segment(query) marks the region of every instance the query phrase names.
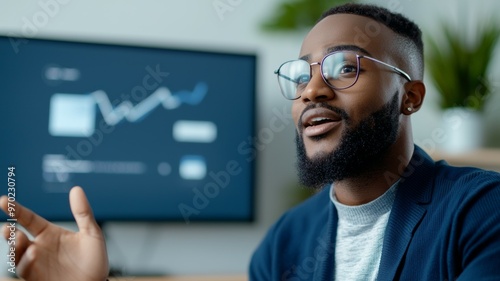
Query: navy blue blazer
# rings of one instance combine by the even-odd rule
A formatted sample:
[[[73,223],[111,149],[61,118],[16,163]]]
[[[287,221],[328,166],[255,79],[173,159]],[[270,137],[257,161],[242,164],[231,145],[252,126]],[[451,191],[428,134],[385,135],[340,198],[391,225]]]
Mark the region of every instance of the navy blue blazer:
[[[461,168],[449,166],[445,161],[434,162],[420,147],[415,146],[415,151],[399,185],[386,230],[377,280],[500,280],[500,174],[475,168]],[[271,228],[253,255],[250,267],[250,280],[256,281],[275,280],[291,281],[306,280],[334,280],[334,259],[337,222],[338,218],[336,210],[329,197],[329,187],[325,189],[303,203],[285,213]]]

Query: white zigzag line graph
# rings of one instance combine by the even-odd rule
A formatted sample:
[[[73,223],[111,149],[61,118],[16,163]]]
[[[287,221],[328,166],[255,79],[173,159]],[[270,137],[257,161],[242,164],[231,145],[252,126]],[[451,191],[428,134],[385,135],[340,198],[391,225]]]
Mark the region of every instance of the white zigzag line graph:
[[[178,108],[182,103],[187,101],[180,98],[179,95],[173,95],[169,89],[165,87],[160,87],[154,92],[135,106],[129,101],[124,101],[114,108],[105,91],[99,90],[91,93],[103,116],[104,120],[108,125],[112,126],[117,124],[124,119],[130,122],[135,122],[139,120],[157,107],[161,105],[168,110],[172,110]],[[189,95],[191,99],[186,103],[197,104],[202,100],[207,91],[207,85],[203,83],[198,83],[193,91]],[[184,94],[189,94],[184,92],[181,92]]]

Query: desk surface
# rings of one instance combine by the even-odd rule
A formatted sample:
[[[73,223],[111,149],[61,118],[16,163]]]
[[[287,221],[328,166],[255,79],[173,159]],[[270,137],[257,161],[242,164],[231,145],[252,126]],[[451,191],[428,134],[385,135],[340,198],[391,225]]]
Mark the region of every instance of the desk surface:
[[[132,277],[127,278],[125,277],[116,279],[111,277],[110,281],[247,281],[248,279],[247,277],[242,275],[240,276],[231,276],[188,276],[166,277]]]
[[[249,279],[245,276],[231,276],[226,276],[188,276],[166,277],[132,277],[127,278],[125,277],[116,279],[111,277],[110,281],[246,281]]]
[[[226,276],[188,276],[166,277],[128,277],[114,278],[110,278],[110,281],[246,281],[249,279],[243,275],[228,275]],[[5,278],[0,277],[0,281],[19,281],[19,279]]]

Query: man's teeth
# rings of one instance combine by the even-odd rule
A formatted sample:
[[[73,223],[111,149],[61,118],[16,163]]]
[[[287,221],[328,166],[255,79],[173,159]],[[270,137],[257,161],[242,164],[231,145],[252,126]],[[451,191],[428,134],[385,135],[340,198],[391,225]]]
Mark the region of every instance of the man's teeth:
[[[325,120],[329,120],[327,118],[319,117],[317,118],[315,118],[311,121],[316,122],[322,121]]]
[[[329,121],[330,119],[322,117],[319,117],[312,119],[310,123],[310,125],[315,125],[325,122],[325,121]]]

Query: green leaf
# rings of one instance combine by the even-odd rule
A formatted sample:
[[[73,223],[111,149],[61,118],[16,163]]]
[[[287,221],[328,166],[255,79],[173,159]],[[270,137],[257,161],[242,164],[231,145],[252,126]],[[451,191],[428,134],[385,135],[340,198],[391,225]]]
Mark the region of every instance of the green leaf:
[[[283,2],[278,6],[274,15],[263,23],[261,27],[266,31],[294,31],[303,28],[312,28],[324,11],[331,7],[351,2],[358,2],[353,0],[297,0],[293,1]]]
[[[487,79],[487,74],[489,65],[494,54],[495,47],[500,37],[500,29],[493,19],[480,26],[472,42],[468,42],[463,31],[456,29],[448,23],[441,23],[442,32],[441,36],[437,38],[425,37],[427,49],[426,64],[431,78],[437,89],[441,95],[441,106],[443,109],[457,106],[480,110],[484,108],[485,101],[490,93],[490,83]]]

